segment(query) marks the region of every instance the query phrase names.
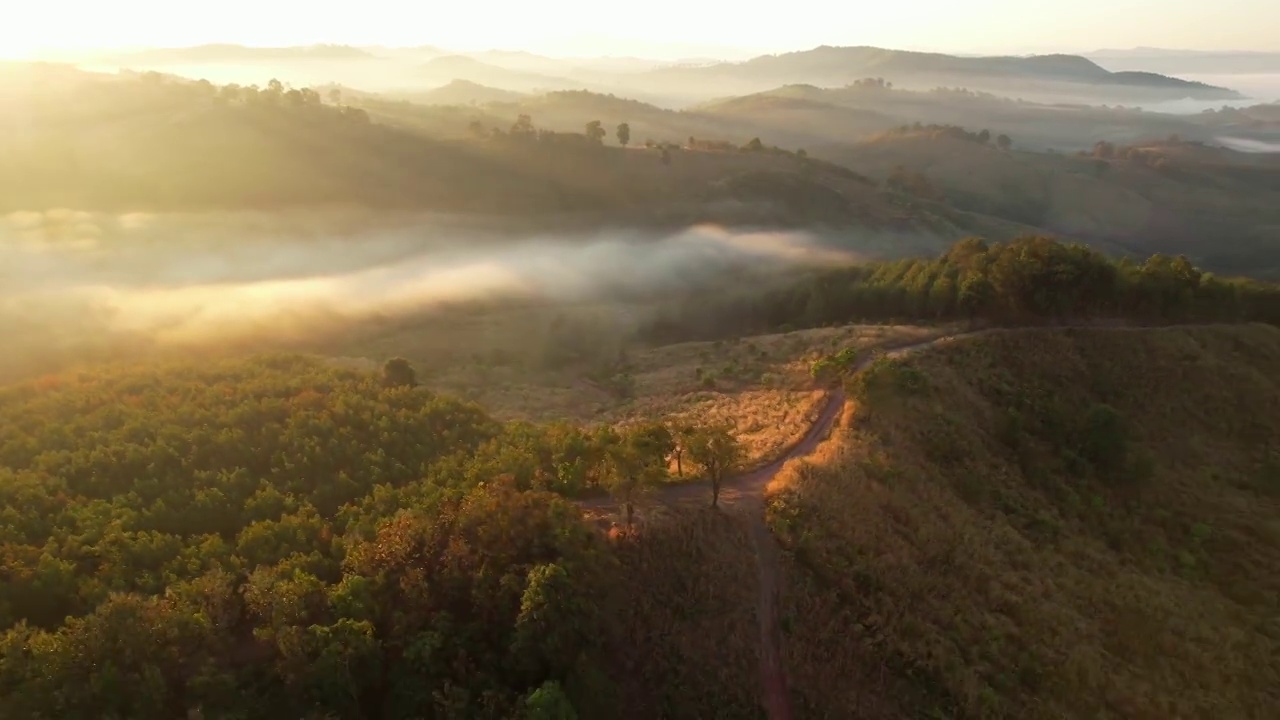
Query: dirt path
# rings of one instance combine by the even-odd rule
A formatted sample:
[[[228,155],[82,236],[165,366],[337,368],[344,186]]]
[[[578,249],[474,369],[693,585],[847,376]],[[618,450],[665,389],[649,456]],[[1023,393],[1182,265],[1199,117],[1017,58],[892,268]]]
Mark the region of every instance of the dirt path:
[[[782,634],[778,616],[781,565],[778,546],[764,519],[764,500],[766,487],[788,461],[810,455],[828,436],[845,403],[844,389],[836,388],[825,398],[822,410],[803,438],[782,456],[766,465],[726,481],[721,489],[719,504],[723,509],[742,511],[750,520],[750,534],[759,572],[759,593],[757,612],[760,624],[761,646],[760,678],[763,704],[770,720],[790,720],[792,716],[782,653]],[[711,491],[708,483],[671,485],[661,490],[655,499],[662,504],[675,506],[709,504]],[[884,355],[900,356],[960,337],[984,332],[967,333],[940,337],[921,342],[886,349]],[[616,508],[616,502],[609,497],[579,501],[583,509],[602,510]],[[876,359],[874,355],[859,362],[853,372],[862,371]]]
[[[770,720],[790,720],[792,716],[782,655],[782,636],[777,609],[780,590],[780,573],[779,548],[763,517],[765,488],[789,460],[809,456],[828,435],[845,402],[844,390],[837,388],[828,394],[822,411],[802,440],[779,458],[765,466],[726,481],[722,487],[719,502],[722,508],[744,510],[750,519],[750,535],[759,570],[759,595],[757,612],[760,621],[762,702]],[[978,329],[946,335],[915,343],[883,349],[884,356],[899,357],[956,340],[989,334],[1027,329],[997,327]],[[710,504],[711,495],[709,483],[668,486],[658,493],[656,501],[668,505]],[[1074,330],[1099,328],[1131,330],[1144,328],[1110,324],[1043,326],[1034,329]],[[582,508],[601,510],[615,507],[616,503],[608,497],[579,501]],[[878,356],[873,355],[862,360],[854,367],[853,373],[866,369]]]

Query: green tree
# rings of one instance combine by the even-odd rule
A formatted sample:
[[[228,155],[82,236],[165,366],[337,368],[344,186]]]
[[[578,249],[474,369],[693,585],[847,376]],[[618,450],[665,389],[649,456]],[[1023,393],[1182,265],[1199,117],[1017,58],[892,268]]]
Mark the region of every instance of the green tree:
[[[405,358],[397,357],[388,360],[383,367],[383,384],[387,387],[417,387],[416,373],[410,363]]]
[[[525,701],[525,719],[530,720],[577,720],[578,716],[571,702],[557,682],[549,680],[528,695]]]
[[[739,469],[745,454],[743,447],[727,426],[718,425],[699,428],[688,450],[690,458],[700,466],[706,474],[712,485],[712,507],[717,507],[723,482]]]
[[[635,504],[659,483],[667,477],[668,471],[667,459],[673,450],[674,441],[669,430],[661,424],[653,423],[632,429],[607,449],[607,487],[623,506],[626,526],[630,528],[633,523]]]
[[[601,144],[606,135],[606,133],[600,120],[594,120],[587,123],[585,127],[585,135],[588,141],[594,144]]]
[[[629,123],[623,122],[616,127],[616,136],[620,145],[624,147],[628,146],[631,138],[631,129]]]

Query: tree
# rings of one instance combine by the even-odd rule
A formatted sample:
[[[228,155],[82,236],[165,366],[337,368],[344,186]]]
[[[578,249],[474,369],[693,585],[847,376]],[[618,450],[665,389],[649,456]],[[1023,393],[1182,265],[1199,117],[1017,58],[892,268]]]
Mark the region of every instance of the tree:
[[[520,114],[510,130],[510,135],[522,138],[530,139],[536,136],[536,129],[530,115],[526,114]]]
[[[661,155],[661,161],[664,166],[669,166],[671,163],[671,155],[669,149],[663,147]]]
[[[526,717],[530,720],[577,720],[577,714],[573,706],[557,681],[548,680],[525,699]]]
[[[607,133],[602,126],[601,120],[594,120],[587,123],[585,127],[585,134],[588,141],[595,144],[601,144]]]
[[[342,94],[340,89],[336,87],[333,88],[328,91],[328,98],[331,103],[335,105],[340,105],[342,101]]]
[[[1002,150],[1009,150],[1012,145],[1012,140],[1007,134],[1001,134],[997,137],[996,142],[997,146]]]
[[[719,425],[698,429],[688,450],[691,459],[702,467],[712,485],[712,507],[718,507],[718,500],[723,482],[740,467],[744,454],[743,447],[727,426]]]
[[[696,429],[692,426],[686,425],[682,425],[677,427],[671,435],[673,440],[671,454],[676,462],[677,476],[683,478],[683,459],[696,434]]]
[[[757,137],[756,137],[744,144],[743,149],[750,152],[761,152],[764,148],[762,141]]]
[[[474,137],[481,139],[489,137],[489,133],[488,131],[480,120],[474,120],[469,123],[468,128],[469,133]]]
[[[606,449],[607,467],[607,484],[610,491],[623,506],[626,525],[629,529],[633,522],[635,504],[653,487],[664,479],[668,473],[667,459],[674,449],[674,440],[669,430],[661,424],[655,423],[634,428]]]
[[[977,139],[979,143],[985,144],[990,141],[991,135],[990,131],[986,129],[982,129],[978,134]]]
[[[625,147],[629,144],[631,136],[631,130],[628,122],[623,122],[618,125],[616,129],[616,136],[620,145]]]
[[[415,371],[407,360],[400,357],[389,359],[383,366],[383,384],[387,387],[414,387],[418,385]]]

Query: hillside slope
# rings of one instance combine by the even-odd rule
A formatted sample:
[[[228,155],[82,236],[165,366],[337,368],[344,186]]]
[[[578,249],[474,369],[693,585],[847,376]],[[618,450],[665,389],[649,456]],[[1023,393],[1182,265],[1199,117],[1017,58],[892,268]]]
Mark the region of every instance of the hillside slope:
[[[952,128],[901,129],[866,143],[813,149],[816,155],[882,180],[901,167],[924,174],[954,207],[1013,220],[1109,248],[1122,248],[1138,254],[1181,253],[1217,271],[1269,276],[1279,272],[1274,255],[1276,229],[1280,227],[1280,163],[1275,156],[1244,153],[1176,140],[1154,141],[1118,147],[1105,143],[1088,156],[1000,151],[991,144],[964,139]]]
[[[1154,330],[1012,331],[965,339],[910,358],[877,363],[854,382],[854,418],[827,464],[797,469],[771,499],[770,520],[790,551],[789,584],[782,599],[788,666],[797,713],[805,717],[1167,718],[1172,717],[1266,717],[1280,700],[1278,600],[1280,596],[1280,511],[1280,330],[1259,325]]]

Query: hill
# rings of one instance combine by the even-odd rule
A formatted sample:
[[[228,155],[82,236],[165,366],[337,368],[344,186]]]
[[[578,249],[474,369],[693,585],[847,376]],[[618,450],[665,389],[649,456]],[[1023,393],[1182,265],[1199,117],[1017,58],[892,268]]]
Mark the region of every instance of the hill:
[[[430,59],[419,67],[419,71],[424,78],[452,80],[463,80],[512,92],[526,92],[576,88],[581,86],[580,82],[567,78],[520,70],[516,70],[488,63],[463,55],[448,55]]]
[[[1145,111],[1135,107],[1063,102],[1033,102],[974,89],[975,85],[909,90],[883,78],[867,77],[842,86],[822,87],[810,84],[785,85],[747,96],[721,99],[694,106],[695,110],[744,119],[755,117],[762,123],[769,122],[775,107],[787,108],[778,98],[808,102],[809,121],[826,143],[854,143],[895,126],[921,124],[956,125],[974,129],[985,128],[994,134],[1007,134],[1018,139],[1018,147],[1040,151],[1051,150],[1070,152],[1090,147],[1100,139],[1122,144],[1177,134],[1187,140],[1212,141],[1221,131],[1209,128],[1218,111],[1195,116]],[[1261,141],[1270,137],[1261,126],[1247,126],[1238,130]],[[1238,111],[1222,110],[1224,121]]]
[[[961,340],[905,359],[880,361],[851,382],[855,396],[852,422],[838,433],[826,461],[802,467],[774,488],[770,519],[788,552],[782,601],[788,670],[797,717],[850,717],[1264,717],[1279,699],[1277,578],[1264,570],[1280,563],[1280,456],[1277,452],[1280,361],[1280,330],[1263,326],[1155,330],[1011,331]]]
[[[887,179],[901,168],[923,174],[955,207],[1021,222],[1049,231],[1142,255],[1158,252],[1182,253],[1220,272],[1275,276],[1280,270],[1274,254],[1274,235],[1280,221],[1280,156],[1241,152],[1173,139],[1133,143],[1124,147],[1101,141],[1088,154],[1054,154],[1006,151],[950,127],[905,128],[864,143],[813,148],[814,155],[857,169],[877,179]],[[1230,251],[1206,238],[1230,238]]]
[[[1094,97],[1236,99],[1241,96],[1232,90],[1150,73],[1134,72],[1110,72],[1086,58],[1068,55],[1051,55],[1020,57],[964,57],[934,53],[912,52],[871,47],[820,47],[806,51],[762,56],[739,63],[720,63],[707,66],[659,68],[636,79],[650,84],[667,83],[678,88],[715,87],[734,92],[762,91],[771,86],[800,83],[840,87],[866,77],[878,77],[907,87],[961,86],[1029,97]]]
[[[493,103],[517,102],[523,95],[519,93],[483,85],[467,80],[459,79],[433,90],[416,94],[411,98],[413,102],[425,105],[483,105]]]
[[[77,210],[144,211],[207,209],[275,210],[289,207],[337,205],[429,210],[523,220],[525,233],[540,223],[630,224],[643,227],[671,227],[703,222],[773,226],[858,226],[910,238],[946,238],[994,225],[942,208],[908,213],[902,200],[848,169],[760,143],[719,142],[691,147],[678,142],[641,143],[639,120],[630,147],[604,144],[616,125],[634,114],[647,114],[656,123],[680,115],[628,100],[585,93],[562,93],[479,109],[424,106],[354,95],[349,106],[340,88],[335,94],[288,88],[275,80],[263,88],[191,82],[155,74],[109,75],[36,67],[9,74],[14,91],[0,118],[12,131],[0,136],[0,148],[10,160],[0,167],[0,207],[12,212],[69,207]],[[577,132],[556,132],[535,124],[530,108],[570,124]],[[589,140],[582,131],[591,120],[603,121],[604,138]]]

